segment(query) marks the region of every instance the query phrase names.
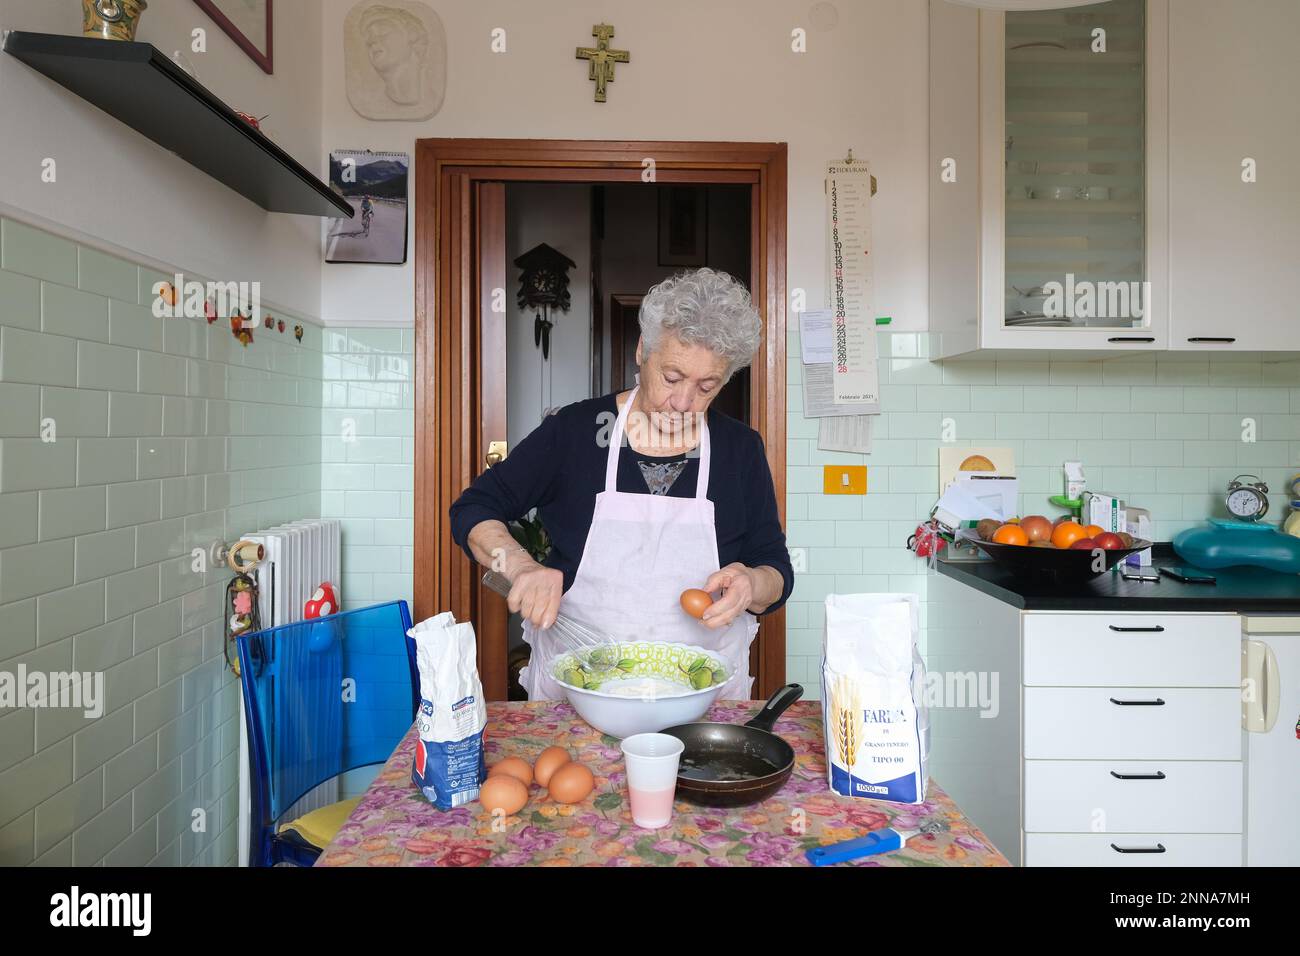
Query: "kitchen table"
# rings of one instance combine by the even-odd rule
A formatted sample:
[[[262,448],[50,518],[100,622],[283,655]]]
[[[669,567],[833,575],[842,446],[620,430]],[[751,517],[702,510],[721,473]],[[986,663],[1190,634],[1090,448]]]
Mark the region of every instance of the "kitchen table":
[[[528,804],[494,833],[492,816],[476,801],[450,811],[438,811],[411,783],[415,730],[408,732],[315,865],[327,866],[807,866],[804,849],[854,838],[881,827],[934,830],[914,837],[902,850],[840,865],[885,866],[1008,866],[1009,862],[931,779],[926,802],[915,806],[836,796],[827,787],[820,702],[798,701],[779,718],[774,729],[794,747],[797,763],[783,789],[763,803],[737,808],[708,808],[677,801],[671,823],[660,830],[642,830],[631,821],[619,742],[590,728],[565,701],[489,703],[486,748],[488,765],[510,755],[533,761],[544,748],[558,743],[593,771],[597,789],[578,805],[560,805],[534,786]],[[762,701],[727,701],[714,704],[706,719],[742,723],[754,716]]]

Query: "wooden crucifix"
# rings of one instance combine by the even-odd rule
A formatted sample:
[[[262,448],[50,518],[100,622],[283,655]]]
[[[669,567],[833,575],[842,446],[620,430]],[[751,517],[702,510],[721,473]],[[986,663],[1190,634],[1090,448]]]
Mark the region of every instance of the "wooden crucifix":
[[[589,60],[589,79],[595,82],[595,101],[602,103],[606,101],[606,83],[615,81],[614,63],[630,63],[630,51],[610,49],[609,42],[615,32],[613,25],[601,23],[593,26],[592,34],[596,39],[596,47],[579,47],[576,51],[576,58]]]

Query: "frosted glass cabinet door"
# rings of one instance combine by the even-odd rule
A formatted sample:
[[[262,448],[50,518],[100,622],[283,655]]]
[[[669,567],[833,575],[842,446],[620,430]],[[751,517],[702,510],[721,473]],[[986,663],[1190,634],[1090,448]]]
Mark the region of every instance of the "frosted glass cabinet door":
[[[1186,350],[1300,350],[1300,299],[1297,295],[1297,252],[1300,248],[1300,95],[1300,4],[1294,0],[1180,0],[1170,5],[1170,348]],[[1243,182],[1243,164],[1253,160],[1254,183]]]

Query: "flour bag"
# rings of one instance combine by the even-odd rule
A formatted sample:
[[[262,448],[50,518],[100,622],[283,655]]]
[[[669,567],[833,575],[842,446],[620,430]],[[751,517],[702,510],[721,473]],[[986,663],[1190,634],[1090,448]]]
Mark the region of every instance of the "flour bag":
[[[830,595],[826,597],[822,677],[822,706],[830,790],[841,795],[912,804],[925,800],[929,743],[929,727],[924,695],[925,670],[916,645],[919,628],[919,598],[913,594]]]
[[[417,738],[411,778],[417,788],[442,811],[476,800],[481,780],[486,778],[484,747],[486,708],[476,664],[476,641],[471,623],[457,623],[448,611],[415,625],[407,634],[415,641],[421,700],[416,718]]]

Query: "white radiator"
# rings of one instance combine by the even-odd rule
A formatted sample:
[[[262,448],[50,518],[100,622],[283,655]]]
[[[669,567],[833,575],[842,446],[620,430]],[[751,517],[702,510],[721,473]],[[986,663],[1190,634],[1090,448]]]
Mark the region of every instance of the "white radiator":
[[[340,590],[340,523],[330,519],[304,519],[242,536],[244,540],[262,544],[265,550],[264,560],[253,573],[258,580],[260,625],[264,629],[303,620],[303,607],[321,583],[328,581]],[[247,733],[241,689],[240,707],[239,856],[240,867],[249,865],[249,841],[251,833],[251,787]],[[334,779],[307,793],[290,811],[289,820],[339,800],[339,783]]]

